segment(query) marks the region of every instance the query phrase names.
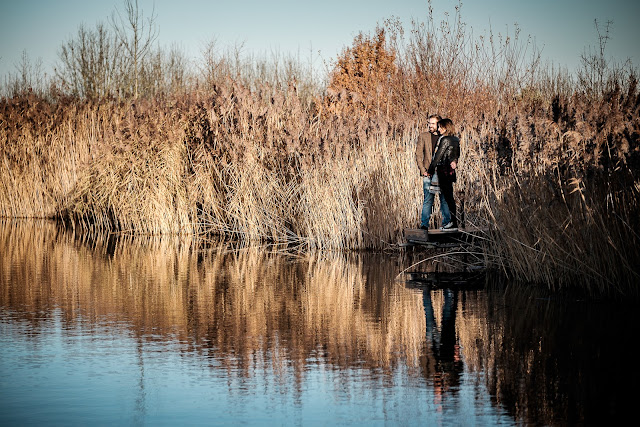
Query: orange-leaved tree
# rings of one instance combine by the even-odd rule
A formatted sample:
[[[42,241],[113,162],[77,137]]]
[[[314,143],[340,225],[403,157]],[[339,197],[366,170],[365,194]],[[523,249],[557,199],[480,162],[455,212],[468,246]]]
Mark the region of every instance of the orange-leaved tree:
[[[336,101],[349,100],[352,107],[364,107],[366,111],[372,111],[385,112],[389,108],[391,80],[397,70],[395,62],[396,54],[386,43],[385,30],[378,27],[374,36],[368,36],[362,33],[355,37],[352,47],[344,49],[338,58],[330,75],[330,81],[328,87],[328,94]]]

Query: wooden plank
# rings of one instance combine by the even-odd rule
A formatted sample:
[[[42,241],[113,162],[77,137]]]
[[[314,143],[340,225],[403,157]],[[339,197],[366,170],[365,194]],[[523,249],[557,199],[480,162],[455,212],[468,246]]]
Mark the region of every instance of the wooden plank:
[[[416,229],[404,229],[404,235],[406,240],[411,243],[420,242],[429,242],[428,230]]]
[[[456,230],[448,230],[432,229],[428,230],[418,229],[405,229],[404,234],[405,238],[408,243],[414,244],[436,246],[457,246],[470,243],[480,236],[488,232],[488,229],[473,227],[467,227]]]

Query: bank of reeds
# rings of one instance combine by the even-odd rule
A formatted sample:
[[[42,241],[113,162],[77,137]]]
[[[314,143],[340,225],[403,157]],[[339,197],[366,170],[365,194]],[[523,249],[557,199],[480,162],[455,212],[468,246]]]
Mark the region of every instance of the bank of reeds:
[[[393,21],[372,36],[360,35],[335,63],[326,88],[301,83],[293,73],[286,80],[246,78],[250,73],[209,74],[201,86],[177,94],[131,100],[106,99],[92,101],[24,95],[0,100],[1,177],[0,216],[57,217],[73,227],[102,232],[216,234],[242,240],[293,244],[304,249],[339,249],[384,248],[402,241],[402,228],[417,226],[422,194],[413,152],[416,134],[426,128],[427,115],[434,112],[454,119],[461,137],[462,154],[456,191],[465,208],[466,220],[495,230],[485,249],[487,264],[499,267],[518,280],[544,283],[554,288],[578,285],[597,291],[637,294],[640,238],[638,224],[640,102],[635,69],[615,66],[595,68],[587,59],[577,77],[540,67],[536,51],[516,34],[488,47],[470,37],[460,21],[418,24],[407,38]]]
[[[633,74],[623,87],[615,81],[601,97],[590,97],[578,92],[569,97],[556,96],[549,103],[545,114],[527,114],[527,104],[514,105],[505,115],[509,122],[495,141],[497,150],[492,166],[482,171],[488,217],[496,230],[489,254],[500,262],[508,273],[523,281],[543,283],[554,289],[576,287],[597,293],[638,295],[640,226],[639,186],[640,148],[638,141],[640,126],[639,110],[640,100]]]
[[[2,216],[58,217],[75,227],[102,232],[131,232],[147,234],[186,233],[214,233],[247,240],[294,243],[313,248],[352,249],[397,243],[403,227],[412,225],[416,210],[404,208],[416,204],[420,195],[412,165],[413,134],[409,131],[394,136],[382,131],[371,131],[369,117],[351,119],[352,123],[336,123],[334,114],[325,119],[314,111],[304,111],[293,89],[266,98],[245,89],[233,81],[204,97],[177,100],[169,104],[158,101],[70,105],[53,105],[32,97],[4,100],[4,121]],[[350,133],[354,124],[363,138]],[[37,126],[47,130],[40,136]]]

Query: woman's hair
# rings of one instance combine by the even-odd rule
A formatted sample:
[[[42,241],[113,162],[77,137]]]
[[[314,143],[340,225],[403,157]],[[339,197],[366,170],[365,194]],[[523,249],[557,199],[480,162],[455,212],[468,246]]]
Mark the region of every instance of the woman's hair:
[[[455,127],[452,121],[448,118],[444,118],[438,122],[438,126],[439,126],[445,129],[447,135],[454,135],[456,131]]]

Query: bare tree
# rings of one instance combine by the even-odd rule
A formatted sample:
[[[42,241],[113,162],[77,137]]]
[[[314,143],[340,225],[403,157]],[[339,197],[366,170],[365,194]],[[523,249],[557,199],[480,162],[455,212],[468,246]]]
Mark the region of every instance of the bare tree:
[[[224,65],[224,59],[219,58],[217,42],[216,38],[213,38],[205,44],[202,50],[203,64],[199,66],[199,71],[204,80],[207,89],[211,89],[213,84],[217,79]]]
[[[127,64],[134,98],[138,98],[141,75],[141,71],[144,66],[144,61],[151,51],[153,44],[157,38],[158,34],[158,30],[155,21],[156,18],[154,10],[149,18],[145,19],[143,15],[143,11],[139,8],[137,0],[125,0],[125,10],[123,15],[117,8],[111,17],[111,23],[120,46],[126,51]]]
[[[610,62],[605,55],[606,45],[610,38],[610,29],[613,23],[612,21],[607,21],[603,33],[597,20],[593,20],[598,37],[599,44],[597,48],[589,47],[581,56],[581,66],[578,70],[577,74],[579,83],[589,95],[599,96],[604,92],[606,83],[607,73],[611,71]]]
[[[60,63],[55,72],[64,91],[76,96],[82,96],[92,99],[118,93],[120,85],[118,73],[122,59],[118,53],[115,38],[102,23],[98,23],[95,30],[87,29],[83,24],[79,27],[77,36],[64,43],[59,52]]]
[[[16,74],[9,73],[5,78],[4,92],[10,96],[14,96],[27,93],[31,93],[44,94],[46,83],[46,76],[43,71],[42,59],[38,58],[35,63],[31,61],[25,49],[22,54],[20,63],[16,64]]]
[[[110,25],[98,24],[93,30],[81,25],[76,35],[63,44],[59,52],[60,61],[56,69],[57,82],[62,90],[71,95],[93,99],[105,96],[130,97],[149,96],[184,91],[189,81],[188,60],[175,46],[169,51],[154,47],[158,32],[155,25],[155,15],[145,19],[135,0],[125,0],[125,13],[115,11],[110,18]]]
[[[190,75],[189,68],[190,67],[188,59],[177,45],[173,45],[169,51],[167,57],[164,61],[165,66],[165,70],[164,74],[167,81],[166,84],[169,92],[178,93],[186,90],[189,80]]]

